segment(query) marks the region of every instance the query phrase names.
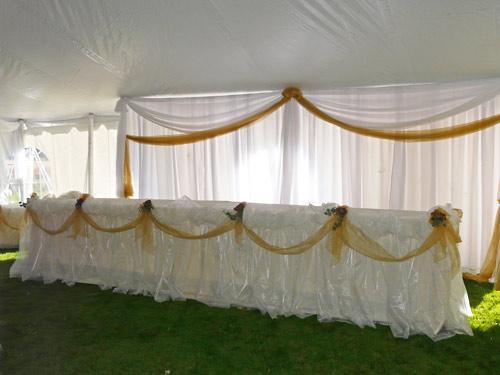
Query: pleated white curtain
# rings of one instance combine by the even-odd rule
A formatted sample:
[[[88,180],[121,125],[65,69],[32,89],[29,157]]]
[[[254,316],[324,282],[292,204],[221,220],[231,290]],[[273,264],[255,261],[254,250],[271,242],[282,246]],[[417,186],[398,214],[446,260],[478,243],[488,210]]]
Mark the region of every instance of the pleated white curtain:
[[[179,198],[183,196],[198,200],[222,200],[298,204],[337,202],[357,207],[426,210],[435,205],[449,202],[464,210],[462,256],[464,269],[475,271],[480,267],[491,233],[496,205],[496,189],[500,176],[500,130],[498,126],[479,133],[455,139],[424,143],[401,143],[365,137],[343,131],[314,117],[293,100],[282,108],[258,123],[231,134],[199,143],[179,146],[153,146],[130,144],[130,156],[136,197],[145,198]],[[353,124],[376,128],[431,128],[471,121],[500,112],[499,79],[459,83],[339,89],[319,92],[303,92],[305,96],[327,113]],[[117,175],[118,187],[122,187],[123,147],[125,134],[144,135],[174,134],[179,131],[188,132],[219,126],[258,111],[279,99],[279,92],[195,98],[128,99],[120,103],[121,119],[118,143]]]
[[[15,176],[12,177],[21,177],[21,173],[20,169],[22,169],[21,162],[20,160],[23,159],[23,144],[22,125],[15,123],[0,122],[0,202],[6,202],[9,193],[6,189],[9,182],[9,173],[8,164],[13,158],[14,164],[18,167],[13,172]]]
[[[59,126],[55,127],[39,128],[29,130],[25,134],[25,143],[26,147],[32,147],[43,153],[42,161],[50,179],[52,187],[51,193],[57,196],[68,191],[87,191],[87,142],[88,136],[86,128],[80,128],[73,126]],[[33,167],[28,167],[26,172],[28,181],[33,173]],[[33,190],[28,186],[27,190]]]
[[[311,155],[305,159],[310,163],[295,180],[295,185],[314,193],[310,200],[317,202],[325,201],[331,191],[339,192],[337,201],[356,207],[414,210],[425,210],[438,204],[450,203],[464,212],[461,228],[461,254],[464,268],[475,272],[479,269],[486,252],[491,235],[497,206],[496,199],[498,182],[500,178],[500,125],[481,132],[458,138],[433,142],[415,143],[405,143],[374,139],[332,128],[310,114],[303,114],[308,133],[300,143],[300,155]],[[474,112],[491,113],[494,107],[491,102],[482,108],[442,123],[462,122],[474,119]],[[321,151],[320,157],[312,156],[315,149]],[[340,163],[335,155],[326,147],[340,155]],[[500,100],[495,107],[500,109]]]
[[[52,194],[58,196],[69,191],[89,192],[88,168],[89,136],[88,119],[84,118],[81,122],[69,121],[72,125],[43,126],[29,128],[25,133],[24,140],[26,147],[33,147],[41,151],[47,158],[44,163],[52,183],[53,190]],[[93,148],[94,167],[93,172],[93,195],[97,197],[115,197],[116,186],[115,177],[116,154],[117,122],[110,122],[104,123],[97,122],[94,127]]]
[[[305,96],[319,108],[334,117],[349,123],[369,128],[405,129],[416,126],[424,125],[448,118],[478,107],[500,94],[500,78],[460,82],[438,83],[389,86],[352,87],[316,92],[304,92]]]

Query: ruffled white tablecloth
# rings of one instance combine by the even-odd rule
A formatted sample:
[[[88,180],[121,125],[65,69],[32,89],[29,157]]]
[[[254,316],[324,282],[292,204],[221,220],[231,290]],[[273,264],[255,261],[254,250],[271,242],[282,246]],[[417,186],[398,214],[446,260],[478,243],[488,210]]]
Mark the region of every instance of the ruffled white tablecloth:
[[[19,247],[19,231],[11,229],[3,225],[0,229],[0,249],[10,249]],[[24,215],[25,209],[16,205],[7,205],[2,207],[2,213],[6,219],[9,224],[18,227],[20,226]]]
[[[155,230],[155,250],[152,255],[142,250],[133,230],[117,234],[102,233],[89,228],[87,236],[74,239],[67,233],[50,236],[30,222],[21,241],[20,256],[10,270],[11,277],[49,281],[61,280],[71,285],[76,282],[91,283],[120,292],[152,295],[156,301],[194,299],[212,306],[228,307],[233,305],[256,308],[274,317],[279,315],[304,317],[315,314],[320,321],[340,320],[352,322],[361,327],[380,323],[389,325],[394,336],[405,338],[412,334],[424,334],[436,341],[456,334],[472,334],[467,318],[471,313],[467,293],[460,274],[451,278],[449,258],[435,263],[431,251],[410,260],[398,263],[386,263],[370,259],[350,249],[345,250],[339,263],[333,263],[326,238],[304,254],[287,256],[274,254],[260,248],[243,235],[243,245],[237,246],[232,233],[208,240],[179,240]],[[279,246],[289,246],[305,239],[325,221],[324,209],[334,205],[310,206],[247,204],[242,221],[269,242]],[[431,231],[428,212],[359,209],[349,208],[349,220],[395,255],[400,256],[419,246]],[[238,203],[179,200],[175,201],[153,200],[154,213],[161,221],[191,233],[203,233],[228,219],[222,210],[230,210]],[[125,224],[137,216],[140,201],[121,199],[89,199],[82,206],[100,225],[109,227]],[[48,228],[57,228],[74,209],[75,200],[59,199],[34,200],[31,205]],[[452,219],[457,227],[459,220],[452,212]]]

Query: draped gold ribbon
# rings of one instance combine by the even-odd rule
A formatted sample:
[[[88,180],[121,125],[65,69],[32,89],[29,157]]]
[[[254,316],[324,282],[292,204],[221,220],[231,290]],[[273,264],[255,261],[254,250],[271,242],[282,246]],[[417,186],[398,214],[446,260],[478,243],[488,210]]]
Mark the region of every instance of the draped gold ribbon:
[[[293,98],[305,109],[324,121],[356,134],[389,140],[411,142],[433,141],[461,136],[482,130],[497,124],[500,120],[500,114],[464,124],[436,129],[428,130],[405,130],[401,131],[372,129],[346,123],[327,114],[303,96],[302,92],[297,88],[291,87],[283,90],[281,100],[259,112],[236,122],[219,128],[185,134],[166,136],[144,136],[126,135],[124,165],[124,188],[123,192],[125,197],[133,196],[133,192],[128,141],[132,141],[143,144],[164,146],[169,145],[178,145],[202,141],[229,133],[250,125],[270,114],[278,109]]]
[[[496,281],[494,286],[495,290],[500,290],[500,260],[497,265],[498,251],[500,244],[500,206],[499,205],[493,230],[493,234],[489,244],[487,254],[479,273],[478,274],[466,273],[462,274],[464,278],[480,282],[487,282],[496,273]],[[498,202],[500,204],[500,199]]]
[[[151,219],[156,227],[165,233],[177,238],[185,239],[190,240],[194,240],[207,239],[219,236],[235,229],[236,223],[237,222],[229,220],[218,226],[210,230],[205,233],[199,234],[193,234],[182,231],[175,228],[167,224],[161,222],[153,215],[151,215]]]
[[[151,212],[145,212],[140,215],[140,219],[135,229],[136,240],[141,240],[142,244],[142,249],[149,253],[153,253],[154,249],[154,236],[153,227],[152,216]]]
[[[117,233],[126,231],[134,229],[142,223],[144,219],[145,213],[140,213],[135,219],[128,223],[121,226],[108,228],[101,226],[94,221],[88,214],[81,210],[80,214],[85,223],[89,225],[93,228],[98,231],[109,233]]]
[[[460,256],[456,244],[462,241],[458,234],[448,221],[445,226],[435,227],[429,235],[420,246],[401,257],[396,257],[387,252],[380,244],[370,238],[359,228],[353,225],[347,218],[339,229],[342,233],[338,235],[342,241],[337,241],[335,246],[343,246],[345,244],[349,247],[366,256],[379,261],[388,262],[401,262],[419,256],[435,246],[439,246],[435,254],[434,259],[436,262],[442,260],[447,254],[450,258],[452,275],[457,274],[460,270]],[[340,249],[333,249],[336,254],[340,254]]]
[[[336,218],[332,216],[313,234],[305,240],[298,244],[292,246],[286,247],[280,247],[272,245],[267,242],[254,231],[243,224],[244,230],[247,236],[256,244],[262,248],[271,252],[283,255],[297,255],[302,253],[310,249],[320,241],[328,234],[332,231],[332,225]]]
[[[33,222],[36,226],[44,232],[50,235],[57,235],[62,233],[66,231],[71,227],[72,227],[76,219],[76,215],[77,216],[81,214],[77,211],[73,211],[70,216],[66,219],[60,227],[56,229],[50,229],[44,226],[37,213],[29,207],[27,206],[26,211],[29,217]]]
[[[187,134],[180,134],[168,136],[141,136],[127,135],[126,138],[141,144],[156,145],[178,145],[192,143],[216,137],[233,132],[239,129],[252,124],[261,119],[267,116],[275,111],[291,100],[291,96],[284,96],[279,101],[271,105],[263,110],[237,122],[218,128],[195,132]]]
[[[336,263],[340,260],[341,252],[345,245],[365,256],[375,260],[386,262],[401,262],[419,256],[436,245],[440,247],[434,258],[436,262],[441,260],[448,255],[450,259],[452,275],[456,275],[460,270],[460,256],[456,244],[461,242],[461,238],[447,219],[443,226],[434,227],[431,233],[422,244],[422,245],[401,257],[395,257],[388,252],[377,242],[368,237],[361,229],[354,225],[346,218],[342,220],[341,225],[332,231],[332,224],[339,220],[333,216],[323,224],[321,228],[301,243],[288,247],[278,247],[270,244],[266,241],[250,228],[243,226],[248,237],[259,246],[271,252],[283,255],[295,255],[303,253],[315,245],[327,235],[330,234],[330,251]]]
[[[2,208],[2,206],[0,206],[0,231],[5,227],[15,231],[19,231],[20,229],[20,227],[18,227],[9,223],[4,215]]]
[[[127,138],[125,141],[124,156],[124,160],[123,181],[124,185],[123,194],[126,198],[130,197],[134,194],[133,187],[132,177],[130,164],[129,147],[129,143]]]
[[[246,226],[241,220],[244,206],[243,202],[236,207],[237,211],[236,219],[229,220],[204,233],[194,234],[180,230],[158,220],[152,211],[153,208],[149,200],[142,204],[139,215],[132,221],[124,225],[110,228],[101,226],[84,211],[82,205],[85,198],[80,198],[74,210],[58,229],[50,229],[44,226],[37,213],[28,206],[26,210],[27,215],[38,228],[50,235],[60,234],[71,228],[73,238],[83,235],[86,223],[99,232],[116,233],[135,229],[136,239],[142,241],[142,247],[145,252],[152,253],[154,246],[153,226],[171,236],[182,239],[191,240],[209,239],[223,235],[231,231],[235,231],[235,240],[239,244],[243,231],[250,240],[263,249],[280,255],[297,255],[309,250],[327,236],[330,236],[330,250],[335,263],[340,259],[342,250],[345,245],[363,255],[379,261],[388,262],[401,262],[419,256],[435,246],[439,247],[433,258],[436,262],[441,260],[447,256],[450,257],[452,276],[460,270],[460,258],[456,244],[461,241],[459,236],[449,221],[446,215],[442,226],[436,226],[420,246],[401,257],[395,257],[388,252],[377,242],[368,237],[361,229],[354,225],[344,216],[340,217],[335,214],[328,218],[319,229],[302,242],[288,247],[281,247],[271,244],[265,240],[252,229]]]
[[[500,122],[500,115],[495,115],[487,118],[459,125],[427,130],[405,130],[399,131],[375,129],[366,128],[349,124],[333,117],[324,112],[307,99],[300,94],[295,97],[298,103],[310,112],[324,121],[337,126],[344,130],[356,133],[357,134],[382,139],[409,142],[416,142],[433,141],[462,136],[488,128],[495,125]]]

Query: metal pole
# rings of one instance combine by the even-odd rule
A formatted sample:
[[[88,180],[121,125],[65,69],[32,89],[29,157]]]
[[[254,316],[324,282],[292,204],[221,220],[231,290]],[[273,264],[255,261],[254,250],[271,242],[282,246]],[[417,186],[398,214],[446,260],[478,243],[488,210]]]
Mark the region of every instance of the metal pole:
[[[88,131],[88,180],[87,178],[88,184],[88,193],[93,194],[94,167],[94,117],[95,117],[93,113],[89,113],[88,118],[89,118]]]

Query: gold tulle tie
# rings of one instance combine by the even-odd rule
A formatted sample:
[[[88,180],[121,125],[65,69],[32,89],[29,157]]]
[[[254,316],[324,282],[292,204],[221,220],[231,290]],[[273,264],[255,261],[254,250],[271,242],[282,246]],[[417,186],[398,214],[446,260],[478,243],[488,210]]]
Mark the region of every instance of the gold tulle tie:
[[[2,208],[0,205],[0,231],[5,228],[7,228],[15,231],[19,231],[20,229],[21,228],[17,226],[10,223],[9,223],[2,210]]]
[[[497,265],[498,253],[500,245],[500,200],[498,200],[499,206],[497,210],[496,218],[493,230],[493,234],[489,244],[487,254],[479,273],[477,274],[468,273],[464,273],[464,278],[480,282],[488,282],[496,274],[496,281],[494,287],[495,290],[500,290],[500,261]]]

